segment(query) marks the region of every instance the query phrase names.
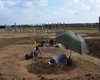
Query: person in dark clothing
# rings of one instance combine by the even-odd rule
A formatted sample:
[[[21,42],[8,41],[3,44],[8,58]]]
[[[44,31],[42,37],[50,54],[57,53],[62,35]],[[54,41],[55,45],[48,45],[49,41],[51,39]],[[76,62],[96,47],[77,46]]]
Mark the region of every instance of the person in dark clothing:
[[[49,43],[52,48],[54,44],[54,40],[52,39],[50,39]]]

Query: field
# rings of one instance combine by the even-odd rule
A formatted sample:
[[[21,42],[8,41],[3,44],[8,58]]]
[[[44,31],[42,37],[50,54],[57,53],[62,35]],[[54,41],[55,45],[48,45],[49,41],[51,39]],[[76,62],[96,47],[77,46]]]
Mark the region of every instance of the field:
[[[46,28],[36,28],[38,27],[34,28],[22,28],[10,29],[6,30],[6,31],[11,32],[11,31],[14,32],[24,32],[22,33],[27,32],[52,32],[65,31],[70,31],[82,33],[95,33],[99,32],[98,28],[90,28],[86,27],[88,28],[82,27],[80,25],[80,28],[50,28],[52,29]],[[6,29],[0,29],[0,32],[5,32],[5,30]]]
[[[50,66],[48,63],[48,62],[52,55],[53,55],[56,53],[65,53],[68,57],[70,51],[65,49],[64,47],[59,48],[51,47],[43,47],[41,48],[43,56],[43,58],[38,58],[38,63],[36,63],[33,59],[31,60],[25,60],[24,55],[32,51],[33,47],[37,44],[33,44],[34,42],[34,40],[44,39],[52,37],[53,34],[40,34],[42,35],[35,33],[19,33],[5,32],[1,32],[0,35],[0,80],[100,80],[100,34],[91,34],[93,33],[87,34],[87,36],[85,38],[88,45],[90,51],[89,54],[86,54],[80,55],[74,52],[72,53],[73,59],[73,65],[71,66],[62,66],[58,65]],[[33,36],[36,35],[38,36]]]

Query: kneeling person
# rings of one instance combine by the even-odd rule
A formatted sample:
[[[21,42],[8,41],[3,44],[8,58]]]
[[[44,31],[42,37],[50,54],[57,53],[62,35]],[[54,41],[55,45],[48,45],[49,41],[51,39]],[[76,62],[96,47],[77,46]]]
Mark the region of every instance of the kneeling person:
[[[69,66],[69,60],[70,62],[69,58],[66,58],[68,57],[64,54],[57,54],[55,55],[50,59],[49,64],[68,64]]]
[[[35,58],[38,57],[40,53],[42,59],[42,53],[39,47],[40,46],[36,46],[36,48],[34,48],[32,54],[33,54],[33,58],[37,59]]]
[[[65,54],[57,54],[53,56],[50,61],[49,64],[60,63],[66,63],[68,59]]]

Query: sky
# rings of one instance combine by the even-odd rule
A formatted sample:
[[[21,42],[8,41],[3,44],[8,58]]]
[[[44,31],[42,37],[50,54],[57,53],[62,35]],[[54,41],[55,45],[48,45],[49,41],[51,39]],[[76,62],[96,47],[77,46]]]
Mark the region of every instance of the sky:
[[[0,0],[0,23],[1,25],[8,24],[14,24],[15,21],[17,25],[18,24],[42,24],[47,23],[45,24],[56,23],[92,23],[99,22],[98,18],[100,15],[100,0]]]

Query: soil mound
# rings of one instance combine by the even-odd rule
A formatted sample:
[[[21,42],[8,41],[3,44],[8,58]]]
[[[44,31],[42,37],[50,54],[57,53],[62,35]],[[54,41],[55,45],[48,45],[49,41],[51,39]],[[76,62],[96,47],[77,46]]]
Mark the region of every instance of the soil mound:
[[[74,62],[72,66],[64,65],[57,64],[55,65],[50,65],[46,62],[42,61],[40,62],[39,62],[31,64],[27,67],[29,72],[31,73],[40,74],[59,74],[67,72],[73,70],[76,66]]]
[[[89,53],[87,53],[95,57],[100,58],[100,39],[89,39],[87,40],[86,41],[89,49]]]
[[[100,75],[98,74],[86,74],[82,76],[75,77],[68,79],[64,79],[67,80],[99,80],[100,79]]]

